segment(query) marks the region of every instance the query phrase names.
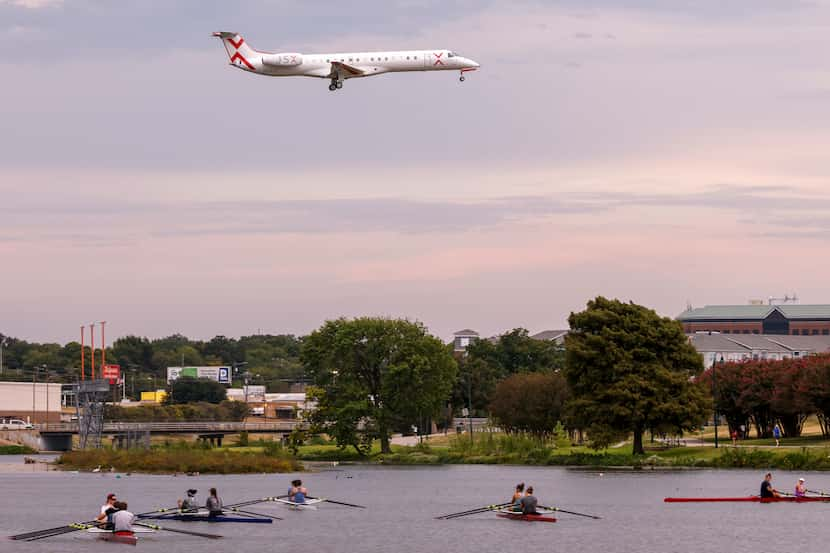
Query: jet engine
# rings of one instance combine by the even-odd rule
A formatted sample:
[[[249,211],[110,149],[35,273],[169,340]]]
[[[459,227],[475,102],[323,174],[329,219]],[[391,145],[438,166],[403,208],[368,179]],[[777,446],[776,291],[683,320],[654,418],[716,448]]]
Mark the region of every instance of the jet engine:
[[[263,64],[271,66],[282,67],[288,67],[302,65],[302,54],[298,53],[278,53],[276,54],[264,54],[261,59]]]

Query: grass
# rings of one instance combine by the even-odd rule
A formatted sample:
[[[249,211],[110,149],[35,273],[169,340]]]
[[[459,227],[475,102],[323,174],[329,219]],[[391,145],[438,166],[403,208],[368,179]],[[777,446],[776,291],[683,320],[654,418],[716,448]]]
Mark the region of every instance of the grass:
[[[10,455],[31,454],[38,453],[34,449],[21,445],[0,445],[0,455]]]
[[[105,468],[112,467],[121,472],[166,473],[202,473],[225,474],[248,473],[274,473],[293,472],[303,469],[298,461],[280,448],[272,447],[263,447],[258,451],[253,450],[233,451],[227,448],[212,449],[181,443],[147,449],[114,449],[80,450],[63,453],[55,463],[65,469],[90,470],[99,466]]]

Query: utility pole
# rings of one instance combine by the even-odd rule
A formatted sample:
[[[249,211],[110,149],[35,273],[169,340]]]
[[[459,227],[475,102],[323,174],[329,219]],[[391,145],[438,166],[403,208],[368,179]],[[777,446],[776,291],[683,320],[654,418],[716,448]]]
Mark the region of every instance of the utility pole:
[[[85,380],[85,347],[84,343],[85,339],[85,326],[81,324],[80,328],[81,332],[81,381]]]
[[[471,398],[472,400],[471,391],[471,375],[467,373],[467,380],[468,402],[468,419],[470,434],[471,445],[474,441],[473,432],[472,417],[472,413]]]
[[[7,342],[7,340],[5,336],[1,336],[3,337],[0,337],[0,375],[4,374],[3,373],[3,349]]]
[[[33,375],[32,398],[32,416],[31,423],[34,424],[35,418],[36,392],[35,388],[36,384],[36,380],[38,368],[37,366],[33,366]]]

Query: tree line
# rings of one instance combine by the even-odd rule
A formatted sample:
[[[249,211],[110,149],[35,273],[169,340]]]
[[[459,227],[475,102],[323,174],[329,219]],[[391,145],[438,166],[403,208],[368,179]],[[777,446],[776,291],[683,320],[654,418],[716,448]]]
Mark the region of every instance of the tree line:
[[[264,384],[269,392],[287,391],[291,381],[302,379],[303,371],[299,358],[302,339],[291,335],[255,335],[231,338],[220,335],[206,341],[189,339],[179,333],[166,337],[155,339],[130,335],[116,339],[105,350],[106,363],[120,365],[127,379],[127,390],[132,395],[138,395],[141,391],[164,387],[166,380],[166,368],[172,366],[197,366],[236,365],[239,371],[233,377],[240,382],[247,371],[250,384]],[[3,350],[3,365],[5,369],[0,379],[9,380],[31,380],[36,370],[38,379],[45,379],[48,373],[50,380],[58,382],[73,382],[80,377],[81,343],[73,341],[66,344],[29,342],[0,334],[0,340],[7,340]],[[92,350],[87,344],[84,348],[86,363],[85,372],[89,378]],[[102,357],[100,347],[94,351],[96,372],[100,366]]]
[[[192,341],[180,335],[154,340],[132,336],[117,339],[107,351],[107,358],[141,374],[164,378],[166,366],[190,365],[247,363],[244,370],[257,374],[272,392],[284,378],[304,376],[313,384],[307,391],[318,404],[310,419],[314,431],[327,433],[342,447],[351,447],[366,454],[377,439],[383,452],[388,452],[390,433],[425,427],[433,420],[446,425],[467,406],[477,415],[491,416],[505,431],[547,436],[558,426],[586,433],[592,446],[600,448],[634,435],[634,453],[643,453],[642,434],[648,431],[679,433],[693,429],[704,422],[711,407],[711,397],[697,379],[703,371],[703,360],[686,338],[679,323],[642,306],[599,297],[588,302],[585,310],[569,315],[570,331],[563,347],[552,342],[531,339],[525,329],[515,329],[495,339],[475,341],[462,356],[454,356],[453,347],[430,335],[423,324],[406,320],[369,317],[330,320],[306,337],[255,335],[234,340],[220,335],[209,341]],[[11,340],[8,366],[39,362],[64,363],[60,346],[39,347]],[[208,386],[191,399],[203,399],[212,392]],[[186,389],[173,392],[176,401],[188,397]],[[37,357],[51,351],[55,358]],[[182,382],[185,389],[199,384]],[[209,401],[221,401],[221,393]]]
[[[811,415],[817,415],[823,435],[830,438],[830,355],[822,354],[799,358],[776,360],[761,359],[738,362],[717,363],[707,371],[701,380],[702,385],[713,391],[718,411],[726,420],[731,431],[754,426],[759,437],[768,438],[772,436],[774,426],[778,423],[785,437],[796,437],[801,435],[805,420]]]

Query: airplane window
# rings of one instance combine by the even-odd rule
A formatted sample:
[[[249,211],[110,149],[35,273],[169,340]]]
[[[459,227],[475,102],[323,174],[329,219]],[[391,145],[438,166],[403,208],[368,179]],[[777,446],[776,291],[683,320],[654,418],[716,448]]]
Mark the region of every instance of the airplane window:
[[[448,57],[454,57],[457,55],[453,52],[448,52]]]

